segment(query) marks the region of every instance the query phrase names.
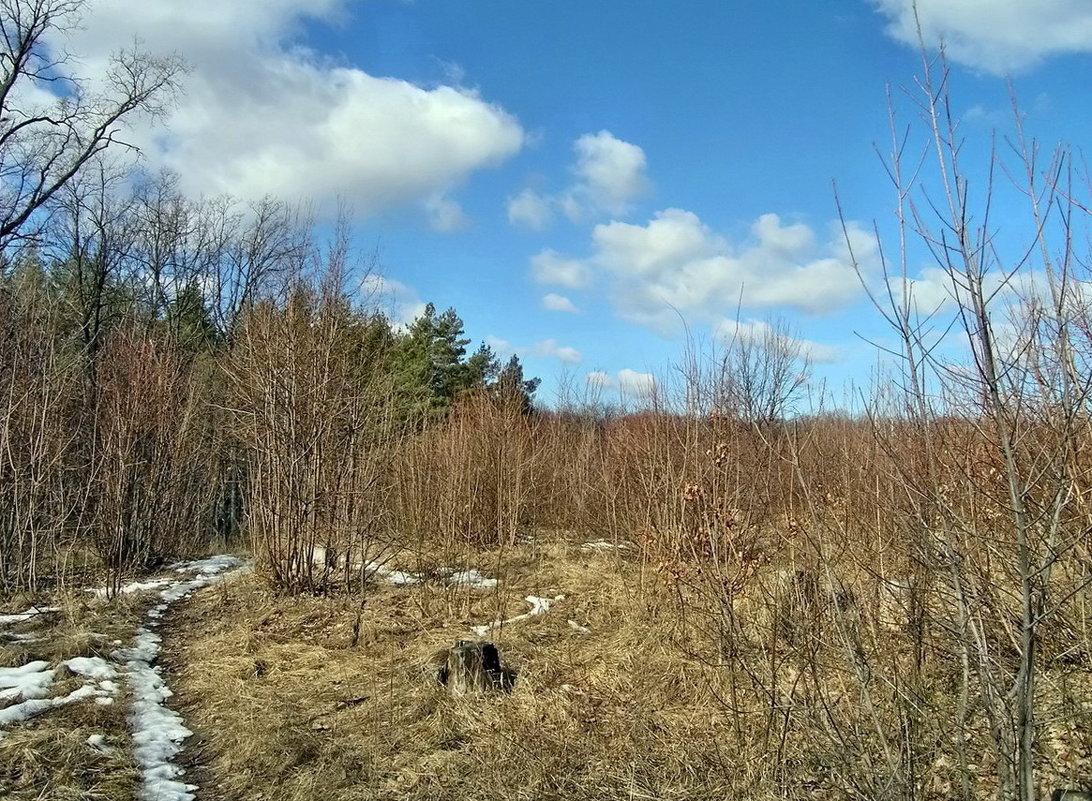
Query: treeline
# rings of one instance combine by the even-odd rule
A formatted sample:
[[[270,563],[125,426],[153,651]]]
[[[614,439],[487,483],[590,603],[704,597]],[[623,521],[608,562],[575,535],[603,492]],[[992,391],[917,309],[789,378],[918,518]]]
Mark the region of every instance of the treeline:
[[[0,482],[0,590],[32,590],[95,557],[116,576],[203,548],[213,537],[234,538],[251,515],[272,514],[280,527],[295,509],[315,526],[328,527],[333,494],[319,481],[308,498],[292,478],[273,502],[268,483],[283,460],[298,469],[301,457],[328,460],[332,478],[357,489],[360,453],[420,431],[446,414],[462,397],[476,393],[529,414],[537,380],[525,378],[517,357],[502,365],[486,345],[469,354],[461,320],[453,309],[438,313],[431,305],[412,324],[395,327],[362,290],[364,273],[353,269],[344,237],[318,242],[314,226],[286,204],[271,200],[247,206],[225,199],[190,201],[181,195],[172,176],[144,179],[128,190],[125,177],[100,168],[68,184],[33,238],[9,243],[0,270]],[[251,504],[254,496],[274,505]],[[338,512],[356,516],[352,505]]]

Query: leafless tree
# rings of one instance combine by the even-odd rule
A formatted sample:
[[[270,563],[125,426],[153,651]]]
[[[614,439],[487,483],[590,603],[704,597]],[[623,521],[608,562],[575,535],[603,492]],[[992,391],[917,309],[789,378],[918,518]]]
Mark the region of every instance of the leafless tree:
[[[134,48],[115,53],[106,74],[96,82],[69,73],[70,59],[48,40],[76,25],[85,4],[82,0],[0,0],[0,246],[35,235],[40,226],[32,224],[37,214],[94,158],[113,145],[133,146],[120,139],[124,123],[140,114],[160,115],[176,89],[182,65],[177,57],[159,58]]]
[[[995,749],[997,798],[1027,801],[1038,797],[1039,730],[1038,691],[1044,636],[1067,604],[1088,585],[1080,561],[1088,526],[1080,510],[1087,473],[1079,454],[1087,447],[1090,382],[1087,364],[1081,266],[1074,254],[1085,206],[1076,200],[1071,153],[1062,146],[1042,165],[1036,143],[1025,138],[1018,109],[1010,159],[1001,158],[996,144],[980,176],[965,165],[964,136],[950,95],[948,66],[943,55],[931,57],[922,44],[923,74],[909,95],[920,117],[927,140],[915,154],[911,133],[892,122],[892,152],[886,163],[897,197],[898,261],[883,259],[883,281],[872,297],[899,337],[903,409],[920,445],[921,469],[895,462],[919,530],[912,556],[925,571],[937,577],[937,620],[947,632],[962,674],[957,715],[964,730],[980,714]],[[936,308],[922,308],[907,268],[918,248],[931,257],[946,285],[948,300]],[[996,219],[993,212],[1005,187],[1001,175],[1028,202],[1026,219]],[[1027,235],[1023,246],[1005,248],[999,245],[1002,231]],[[943,345],[962,338],[968,359],[956,359]],[[959,423],[947,431],[939,422],[946,416]],[[948,469],[958,464],[958,493]]]
[[[783,419],[793,412],[806,389],[810,370],[810,358],[804,346],[784,320],[774,319],[769,322],[752,323],[747,325],[737,323],[733,334],[726,344],[726,351],[720,361],[720,374],[716,383],[720,390],[715,406],[721,411],[749,423],[768,424]]]

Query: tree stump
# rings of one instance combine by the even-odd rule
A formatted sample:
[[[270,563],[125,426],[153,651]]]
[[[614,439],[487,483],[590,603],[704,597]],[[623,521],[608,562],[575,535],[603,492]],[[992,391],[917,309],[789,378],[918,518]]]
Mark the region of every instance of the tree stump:
[[[502,666],[496,645],[491,642],[468,640],[457,640],[452,648],[446,652],[446,658],[438,671],[438,679],[453,694],[460,695],[501,690],[505,691],[510,690],[515,680],[515,672]]]

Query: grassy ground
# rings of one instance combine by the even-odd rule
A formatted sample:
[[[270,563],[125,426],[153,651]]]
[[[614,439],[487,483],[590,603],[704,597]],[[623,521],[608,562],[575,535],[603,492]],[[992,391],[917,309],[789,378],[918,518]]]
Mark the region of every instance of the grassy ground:
[[[880,674],[863,685],[843,657],[829,623],[812,668],[770,651],[767,680],[779,700],[762,709],[745,674],[684,657],[687,647],[710,660],[710,641],[699,642],[701,625],[680,619],[678,600],[634,550],[589,550],[560,538],[477,555],[471,565],[501,580],[495,589],[452,586],[438,569],[422,585],[371,585],[365,598],[276,596],[255,573],[241,572],[173,607],[164,625],[161,664],[175,695],[170,702],[195,732],[179,761],[203,801],[338,801],[342,799],[745,799],[881,797],[853,791],[853,783],[877,768],[878,752],[860,689],[882,695],[888,680]],[[11,728],[0,742],[0,798],[131,800],[138,784],[125,717],[128,698],[109,706],[75,703]],[[136,593],[107,602],[76,592],[52,601],[62,610],[6,630],[39,635],[39,641],[0,644],[0,665],[103,655],[130,641],[152,598]],[[1039,684],[1043,786],[1080,786],[1092,761],[1092,663],[1071,659],[1046,661]],[[518,678],[510,694],[453,697],[436,681],[437,657],[477,625],[526,613],[525,596],[563,597],[546,614],[512,623],[488,634]],[[918,760],[924,799],[950,799],[958,795],[952,756],[955,661],[937,657],[920,702]],[[762,631],[782,631],[779,642],[801,635],[769,621],[778,570],[756,577],[738,609],[744,620],[738,648],[754,647],[749,665],[763,673]],[[971,788],[972,798],[993,796],[985,732],[972,728],[968,755],[981,780]],[[863,625],[861,646],[875,659],[895,630]],[[52,695],[61,695],[80,684],[59,672]],[[91,734],[103,734],[112,750],[104,754],[86,743]],[[417,571],[441,566],[411,559],[397,567]],[[19,611],[38,599],[18,598],[0,611]],[[791,719],[780,736],[771,724]],[[750,701],[732,694],[751,687]]]
[[[672,616],[641,590],[641,568],[623,553],[586,551],[576,543],[536,549],[528,546],[482,558],[501,569],[502,583],[496,590],[477,590],[434,582],[412,587],[378,587],[363,604],[320,598],[274,598],[253,575],[228,581],[185,606],[176,620],[174,687],[202,741],[221,798],[255,800],[396,798],[400,799],[705,798],[738,796],[746,783],[747,767],[720,747],[730,721],[724,707],[713,702],[718,675],[680,659],[670,645]],[[452,697],[436,682],[434,656],[468,633],[470,625],[525,612],[527,595],[566,596],[545,615],[521,621],[489,634],[519,676],[511,693],[484,697]]]
[[[98,705],[90,699],[56,708],[9,729],[0,740],[0,797],[15,799],[50,799],[54,801],[70,801],[76,799],[132,799],[138,783],[126,719],[127,705],[121,697],[109,706]],[[139,594],[122,596],[109,603],[85,593],[75,592],[46,599],[19,597],[4,604],[3,612],[21,612],[34,600],[60,606],[60,611],[4,628],[3,632],[32,635],[38,639],[28,642],[10,642],[0,635],[0,667],[21,666],[38,659],[54,663],[80,656],[106,656],[122,644],[129,645],[149,599]],[[54,696],[64,695],[82,685],[84,681],[60,668],[49,693]],[[90,735],[103,735],[106,751],[88,745]]]

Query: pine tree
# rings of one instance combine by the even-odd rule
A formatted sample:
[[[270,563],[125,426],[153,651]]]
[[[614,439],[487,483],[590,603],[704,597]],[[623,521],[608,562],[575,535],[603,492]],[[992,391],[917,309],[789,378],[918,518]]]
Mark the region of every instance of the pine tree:
[[[538,378],[525,379],[523,367],[517,356],[513,355],[501,370],[492,389],[503,399],[517,401],[524,413],[530,413],[533,409],[533,396],[542,381]]]

